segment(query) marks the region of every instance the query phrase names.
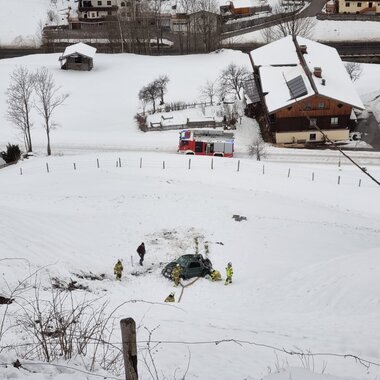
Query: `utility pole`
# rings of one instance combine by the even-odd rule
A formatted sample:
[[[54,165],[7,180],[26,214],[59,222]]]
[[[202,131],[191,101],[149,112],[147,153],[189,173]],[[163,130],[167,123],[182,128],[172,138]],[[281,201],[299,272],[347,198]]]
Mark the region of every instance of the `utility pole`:
[[[123,355],[125,371],[125,380],[138,380],[137,359],[136,329],[135,321],[131,318],[125,318],[120,321],[122,338]]]

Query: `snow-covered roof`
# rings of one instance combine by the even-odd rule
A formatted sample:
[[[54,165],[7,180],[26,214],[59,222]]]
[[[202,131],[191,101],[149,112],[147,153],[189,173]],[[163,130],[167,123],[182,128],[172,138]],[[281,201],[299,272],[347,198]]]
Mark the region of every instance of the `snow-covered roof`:
[[[317,94],[333,99],[352,106],[359,109],[363,109],[364,105],[355,90],[351,80],[335,48],[330,47],[299,36],[296,39],[299,46],[305,45],[308,53],[302,54],[307,67],[303,67],[298,56],[295,44],[291,35],[287,37],[253,50],[250,54],[255,66],[259,67],[261,81],[263,92],[268,94],[265,97],[267,107],[269,112],[273,112],[279,109],[286,107],[295,102]],[[289,90],[288,82],[300,76],[302,79],[303,83],[308,93],[292,99]],[[315,67],[320,67],[322,71],[321,79],[313,74]],[[310,71],[311,75],[309,79],[305,69]]]
[[[65,50],[61,57],[61,59],[63,59],[74,54],[77,54],[91,58],[93,58],[95,54],[97,49],[81,42],[80,42],[73,45],[68,46]]]

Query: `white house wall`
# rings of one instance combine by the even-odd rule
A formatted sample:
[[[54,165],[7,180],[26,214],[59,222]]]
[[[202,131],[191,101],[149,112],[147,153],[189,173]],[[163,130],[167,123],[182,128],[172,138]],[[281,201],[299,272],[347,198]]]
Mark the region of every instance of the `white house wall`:
[[[299,132],[276,132],[275,136],[277,144],[297,143],[297,141],[310,142],[316,142],[320,141],[320,142],[324,141],[323,135],[317,131],[301,131]],[[338,130],[323,130],[323,131],[331,141],[348,140],[349,138],[349,129],[340,129]],[[315,139],[310,138],[312,134],[315,134]]]

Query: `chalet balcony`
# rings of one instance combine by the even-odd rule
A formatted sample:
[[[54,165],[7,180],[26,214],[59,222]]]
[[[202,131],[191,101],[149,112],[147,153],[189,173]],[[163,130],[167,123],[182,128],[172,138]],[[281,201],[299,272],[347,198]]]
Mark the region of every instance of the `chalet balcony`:
[[[110,6],[90,6],[92,7],[86,6],[78,6],[78,10],[79,12],[98,11],[104,11],[109,12],[107,11],[115,12],[118,10],[118,6],[114,5]]]

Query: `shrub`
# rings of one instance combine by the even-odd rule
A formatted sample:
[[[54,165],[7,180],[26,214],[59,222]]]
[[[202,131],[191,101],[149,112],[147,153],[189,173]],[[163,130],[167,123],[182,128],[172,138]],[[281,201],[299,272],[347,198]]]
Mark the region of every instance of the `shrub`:
[[[8,143],[6,152],[1,152],[1,155],[3,159],[4,159],[6,163],[14,163],[18,161],[21,157],[21,151],[18,145],[15,145]]]

